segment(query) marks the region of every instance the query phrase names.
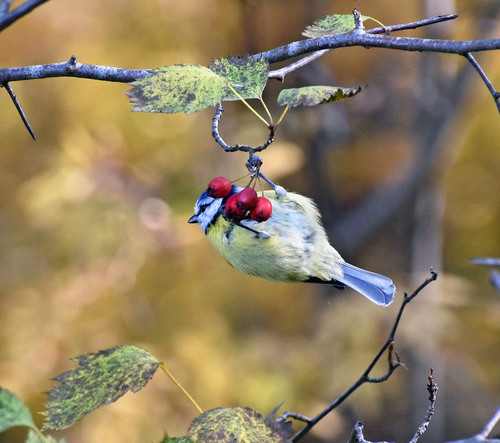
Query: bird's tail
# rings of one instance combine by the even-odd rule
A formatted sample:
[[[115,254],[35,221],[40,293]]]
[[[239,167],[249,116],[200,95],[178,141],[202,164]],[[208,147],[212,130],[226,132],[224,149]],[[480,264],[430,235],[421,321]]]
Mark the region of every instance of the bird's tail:
[[[379,305],[386,306],[392,303],[396,289],[391,279],[385,276],[361,269],[347,263],[342,263],[342,268],[344,273],[344,277],[336,279],[340,282],[359,292],[373,302]]]

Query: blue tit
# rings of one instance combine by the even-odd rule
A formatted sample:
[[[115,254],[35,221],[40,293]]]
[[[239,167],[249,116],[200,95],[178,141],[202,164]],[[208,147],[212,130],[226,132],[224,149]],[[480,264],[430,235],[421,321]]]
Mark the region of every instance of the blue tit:
[[[358,268],[347,263],[329,243],[316,205],[311,199],[295,193],[289,192],[278,186],[282,192],[274,191],[264,191],[264,195],[272,202],[272,216],[267,220],[259,223],[251,219],[246,219],[236,222],[226,219],[224,211],[225,203],[231,195],[240,192],[243,188],[232,185],[230,194],[223,198],[211,198],[206,191],[198,198],[194,208],[194,215],[189,219],[189,223],[198,223],[218,253],[233,267],[239,271],[273,281],[329,283],[341,290],[348,286],[362,294],[376,304],[386,306],[392,302],[395,291],[395,286],[390,278]]]

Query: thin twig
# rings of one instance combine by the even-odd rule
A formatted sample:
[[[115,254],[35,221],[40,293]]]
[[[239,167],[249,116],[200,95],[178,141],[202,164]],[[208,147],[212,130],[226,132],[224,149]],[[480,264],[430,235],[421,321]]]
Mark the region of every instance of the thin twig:
[[[442,22],[452,20],[457,18],[459,16],[456,14],[446,14],[425,19],[417,21],[404,24],[373,28],[366,30],[367,33],[374,34],[389,34],[395,32],[411,29],[416,29],[420,27],[426,26]]]
[[[423,435],[427,430],[431,420],[434,414],[435,403],[437,394],[438,387],[433,378],[432,370],[431,368],[431,373],[428,378],[427,390],[429,394],[429,400],[431,404],[427,410],[424,422],[420,425],[418,429],[409,443],[416,443],[421,435]],[[359,420],[355,425],[350,437],[349,443],[371,443],[365,439],[363,433],[363,423]]]
[[[384,27],[379,27],[366,30],[366,33],[375,34],[389,34],[394,32],[417,28],[434,24],[458,18],[456,14],[447,14],[409,23]],[[331,49],[325,49],[323,50],[312,53],[293,63],[280,69],[269,72],[268,78],[273,79],[277,79],[283,82],[286,75],[308,64],[329,52]]]
[[[25,126],[30,134],[35,141],[37,139],[36,138],[33,130],[15,94],[12,88],[9,83],[4,83],[6,84],[1,85],[6,89],[14,104]]]
[[[228,145],[221,137],[219,131],[219,125],[223,110],[222,104],[218,104],[212,122],[212,135],[215,141],[227,152],[242,151],[252,153],[261,151],[267,148],[274,140],[274,127],[270,127],[270,134],[268,140],[263,145],[255,147],[241,144],[237,144],[233,146]]]
[[[418,440],[427,430],[435,411],[435,403],[437,396],[438,386],[434,379],[433,374],[433,369],[431,368],[429,377],[428,378],[429,384],[428,382],[427,388],[429,395],[430,406],[427,411],[424,421],[419,427],[413,437],[409,443],[416,443]]]
[[[12,11],[7,14],[4,14],[0,21],[0,31],[1,31],[22,17],[30,12],[37,7],[48,1],[49,0],[28,0]],[[10,6],[11,1],[7,1],[3,4],[2,2],[3,12],[7,12]]]
[[[479,74],[485,84],[490,92],[494,100],[498,110],[500,113],[500,91],[496,90],[491,82],[482,68],[472,55],[468,52],[464,55],[467,59],[473,66]]]
[[[431,276],[422,283],[411,295],[405,294],[400,308],[388,338],[375,357],[361,376],[354,384],[327,406],[324,410],[314,417],[292,438],[292,442],[296,442],[306,435],[312,427],[316,425],[320,420],[338,406],[345,400],[356,390],[365,383],[375,383],[387,380],[397,367],[402,366],[398,355],[396,362],[392,356],[395,335],[405,308],[425,287],[437,279],[438,274],[431,268],[430,270]],[[368,376],[378,362],[388,348],[389,352],[388,360],[389,368],[386,374],[381,377],[373,378]]]
[[[0,20],[4,18],[5,15],[9,14],[9,10],[12,2],[12,0],[1,0],[0,3]]]
[[[500,420],[500,408],[498,408],[491,419],[489,421],[479,435],[481,437],[486,439],[490,434],[493,430],[493,429]]]
[[[288,418],[292,418],[298,421],[300,421],[306,423],[310,423],[312,419],[301,414],[294,412],[290,411],[286,411],[279,417],[274,421],[279,422],[285,422]]]
[[[355,29],[352,33],[359,33],[361,34],[365,33],[365,28],[363,22],[361,13],[355,8],[353,11],[353,13],[355,24]]]
[[[276,79],[282,82],[284,81],[285,76],[294,71],[301,68],[322,56],[331,51],[329,49],[325,49],[318,51],[314,52],[289,65],[277,70],[271,71],[269,72],[268,77],[270,79]]]

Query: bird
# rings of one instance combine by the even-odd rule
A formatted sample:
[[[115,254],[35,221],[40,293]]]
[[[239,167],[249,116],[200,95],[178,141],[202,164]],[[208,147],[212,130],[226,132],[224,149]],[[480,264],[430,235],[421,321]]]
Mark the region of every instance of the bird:
[[[278,186],[273,190],[266,190],[261,193],[272,203],[272,214],[267,220],[259,221],[248,218],[237,220],[227,217],[225,210],[226,203],[232,195],[240,193],[244,188],[232,184],[229,193],[223,197],[217,198],[208,189],[200,195],[194,207],[194,214],[187,222],[198,223],[216,250],[225,261],[238,271],[272,281],[293,282],[306,282],[330,284],[339,289],[343,289],[347,286],[362,294],[377,305],[387,306],[392,302],[396,290],[392,280],[388,277],[362,269],[347,263],[330,243],[321,221],[321,217],[317,206],[313,200],[297,193],[289,192]]]

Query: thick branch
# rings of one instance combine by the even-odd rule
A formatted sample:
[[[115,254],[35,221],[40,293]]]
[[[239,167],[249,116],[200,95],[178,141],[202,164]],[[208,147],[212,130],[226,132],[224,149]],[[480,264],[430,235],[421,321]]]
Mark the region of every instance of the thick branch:
[[[354,33],[324,37],[295,42],[264,52],[255,55],[255,57],[262,57],[271,64],[325,49],[332,49],[344,47],[361,46],[367,48],[375,47],[380,48],[422,52],[434,52],[464,55],[470,52],[475,52],[500,49],[500,39],[473,40],[463,41],[432,39],[424,39],[408,37],[397,37],[381,35],[373,35],[367,32]]]
[[[493,39],[462,41],[431,39],[424,39],[405,37],[396,37],[384,35],[374,35],[368,32],[355,32],[341,35],[298,41],[264,52],[255,55],[255,57],[263,57],[271,64],[317,51],[344,47],[361,46],[367,48],[374,47],[410,51],[448,53],[462,55],[472,52],[500,49],[500,39]],[[117,82],[130,82],[148,75],[152,71],[119,68],[78,63],[74,57],[70,61],[61,63],[0,69],[0,83],[4,83],[23,80],[38,79],[53,77],[74,77]]]
[[[128,69],[106,66],[84,64],[76,62],[76,58],[74,55],[70,60],[66,62],[42,65],[38,65],[0,69],[0,84],[14,81],[60,77],[71,77],[84,78],[105,81],[129,83],[150,74],[150,70],[140,69]]]

